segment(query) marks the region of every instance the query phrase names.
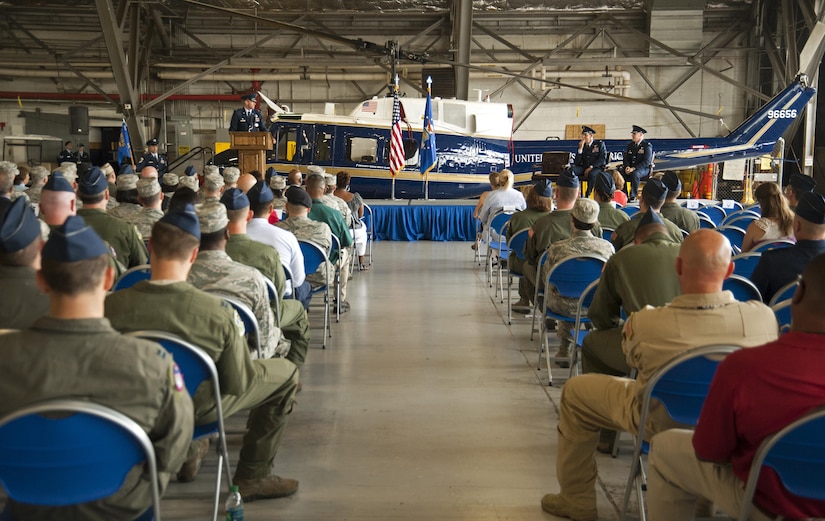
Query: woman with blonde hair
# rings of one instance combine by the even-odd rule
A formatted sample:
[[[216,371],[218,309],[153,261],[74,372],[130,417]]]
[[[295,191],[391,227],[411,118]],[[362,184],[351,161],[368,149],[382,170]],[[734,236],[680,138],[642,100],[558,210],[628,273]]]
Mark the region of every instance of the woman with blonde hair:
[[[794,239],[792,226],[794,216],[787,203],[778,184],[771,182],[767,182],[759,185],[755,190],[754,195],[760,205],[762,217],[748,225],[742,246],[742,252],[748,252],[760,243],[782,239]]]
[[[486,198],[479,213],[478,218],[486,227],[499,210],[505,210],[511,213],[522,210],[526,208],[526,202],[522,193],[513,188],[514,182],[514,175],[510,170],[506,169],[500,172],[498,177],[499,183],[498,189],[490,193]],[[496,230],[491,230],[492,236],[494,240],[499,240],[499,236]]]
[[[499,172],[491,172],[488,177],[491,190],[482,193],[474,209],[473,217],[478,220],[479,213],[488,195],[498,189],[499,185]],[[477,227],[478,230],[475,243],[470,247],[474,250],[476,250],[481,239],[484,223],[482,222],[480,226]]]

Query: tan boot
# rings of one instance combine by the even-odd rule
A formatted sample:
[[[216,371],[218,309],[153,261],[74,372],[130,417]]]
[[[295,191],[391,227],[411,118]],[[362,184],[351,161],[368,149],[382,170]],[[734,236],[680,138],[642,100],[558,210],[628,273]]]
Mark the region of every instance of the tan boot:
[[[209,438],[202,438],[191,442],[189,453],[191,456],[186,460],[177,474],[177,481],[183,483],[194,481],[200,469],[202,461],[209,449]]]
[[[574,521],[597,521],[598,517],[596,508],[582,508],[575,505],[568,499],[564,496],[560,494],[545,494],[541,501],[542,509],[546,512],[555,516],[569,518]]]
[[[294,494],[298,489],[298,481],[273,475],[270,475],[264,478],[254,479],[236,479],[234,484],[238,486],[244,501],[250,502],[259,499],[269,499],[285,497]]]

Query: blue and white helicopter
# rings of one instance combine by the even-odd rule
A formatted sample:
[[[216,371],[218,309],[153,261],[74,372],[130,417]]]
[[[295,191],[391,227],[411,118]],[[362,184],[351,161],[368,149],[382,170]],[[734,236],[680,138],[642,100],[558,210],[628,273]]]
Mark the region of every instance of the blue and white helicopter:
[[[577,152],[578,140],[511,140],[513,110],[509,104],[434,98],[433,103],[433,120],[437,142],[437,165],[428,173],[428,194],[430,198],[443,199],[473,197],[489,189],[488,174],[506,168],[514,172],[517,184],[528,182],[545,152]],[[275,117],[270,128],[275,146],[267,162],[281,172],[311,164],[322,166],[330,172],[347,171],[352,177],[351,188],[367,198],[390,198],[392,178],[389,169],[389,142],[393,97],[365,100],[348,115],[280,113]],[[726,137],[674,139],[652,139],[657,170],[677,169],[770,153],[778,139],[801,114],[816,91],[807,85],[807,76],[799,75],[796,79]],[[424,178],[418,171],[418,146],[422,130],[413,128],[405,132],[407,165],[396,177],[395,195],[399,198],[419,198],[424,196]],[[401,98],[406,115],[420,115],[424,113],[425,98]],[[613,160],[621,162],[621,153],[627,144],[626,140],[604,140]],[[413,127],[421,127],[417,120]]]

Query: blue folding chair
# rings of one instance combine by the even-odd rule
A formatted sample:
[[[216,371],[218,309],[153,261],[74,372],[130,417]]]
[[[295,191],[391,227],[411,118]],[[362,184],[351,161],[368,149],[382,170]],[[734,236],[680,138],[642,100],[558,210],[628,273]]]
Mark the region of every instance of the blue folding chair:
[[[307,276],[314,274],[319,270],[324,270],[328,259],[327,253],[323,247],[313,242],[309,241],[299,240],[299,245],[304,257],[304,264],[305,272]],[[324,299],[324,331],[322,349],[326,347],[327,338],[331,336],[330,312],[329,283],[320,286],[312,288],[312,294],[323,293]],[[327,274],[324,272],[324,279],[327,280]]]
[[[208,292],[217,296],[234,308],[238,314],[244,326],[243,335],[247,338],[247,342],[250,350],[260,359],[264,359],[264,354],[261,342],[259,325],[256,317],[251,309],[244,303],[232,296],[220,292],[219,288],[207,289]]]
[[[494,262],[497,266],[496,272],[497,278],[497,284],[495,294],[496,298],[500,295],[500,303],[504,303],[503,284],[503,273],[505,269],[509,269],[509,263],[507,262],[511,253],[509,246],[509,240],[506,240],[510,223],[508,219],[500,231],[500,235],[503,240],[497,241],[498,247],[497,251],[493,251],[494,257]]]
[[[749,279],[758,262],[761,257],[761,253],[757,252],[748,252],[744,253],[741,253],[735,256],[731,259],[734,264],[734,269],[733,274]]]
[[[116,291],[130,288],[137,283],[151,278],[151,266],[148,264],[133,267],[124,272],[118,279],[113,286],[111,291]]]
[[[734,297],[737,301],[744,302],[752,300],[762,301],[761,295],[757,287],[749,280],[741,276],[733,274],[728,277],[723,283],[723,290],[727,290],[732,292]]]
[[[486,229],[487,244],[486,263],[487,281],[490,287],[493,287],[492,272],[494,254],[504,246],[506,249],[506,240],[494,240],[492,234],[494,230],[501,237],[505,227],[512,216],[512,212],[508,213],[502,210],[494,214],[494,215]]]
[[[602,238],[605,240],[610,241],[613,233],[616,229],[606,227],[602,227]]]
[[[729,213],[721,223],[721,225],[733,225],[745,229],[750,222],[757,220],[761,217],[758,213],[750,210],[739,210],[734,212]],[[743,221],[744,224],[734,224],[739,221]]]
[[[362,219],[362,221],[366,227],[367,235],[367,252],[369,259],[369,265],[373,265],[373,243],[375,239],[375,234],[373,212],[372,208],[367,204],[363,203],[364,213]]]
[[[0,484],[11,500],[22,503],[55,507],[81,504],[109,497],[119,490],[131,470],[138,465],[144,466],[149,476],[154,520],[160,521],[160,492],[154,447],[146,432],[134,421],[118,411],[96,403],[79,400],[50,400],[24,407],[0,419]]]
[[[715,230],[727,237],[731,245],[734,255],[738,255],[741,252],[744,239],[746,233],[744,229],[739,228],[732,226],[720,226]]]
[[[787,299],[778,302],[770,306],[773,311],[776,318],[780,335],[790,331],[792,319],[791,312],[791,299]]]
[[[743,498],[742,508],[738,520],[747,521],[752,510],[752,504],[761,471],[765,467],[771,468],[779,478],[783,487],[794,495],[812,499],[825,500],[825,486],[822,477],[825,472],[825,408],[820,407],[807,413],[773,435],[763,440],[752,462]]]
[[[333,265],[334,271],[334,289],[336,297],[335,300],[336,304],[335,308],[336,322],[340,322],[341,298],[341,271],[340,267],[341,263],[341,257],[342,249],[340,239],[334,234],[332,234],[332,242],[329,256],[332,257],[334,252],[338,252],[338,261]]]
[[[225,468],[227,480],[227,492],[232,487],[232,475],[230,467],[225,431],[219,379],[215,363],[203,350],[175,335],[166,332],[145,330],[127,333],[127,335],[150,340],[158,343],[170,353],[184,376],[185,385],[188,393],[192,398],[202,382],[210,381],[213,392],[213,399],[216,405],[217,421],[202,425],[195,425],[193,440],[217,434],[218,438],[217,456],[218,462],[213,509],[213,521],[217,521],[221,491],[222,469]]]
[[[774,241],[764,242],[759,244],[755,247],[749,250],[755,252],[763,252],[769,250],[775,249],[786,248],[795,245],[795,241],[784,239],[780,239]]]
[[[628,205],[626,206],[618,208],[625,213],[628,217],[632,217],[640,211],[640,208],[637,206],[632,206]]]
[[[544,286],[541,282],[541,272],[547,258],[547,252],[546,250],[539,256],[536,271],[536,282],[533,303],[530,340],[533,341],[536,330],[535,323],[539,314],[539,300],[544,296]],[[543,347],[543,343],[539,350],[539,360],[537,370],[541,370],[541,354]]]
[[[699,219],[700,229],[715,229],[716,225],[712,219],[707,215],[701,211],[696,211],[697,215]]]
[[[641,404],[638,432],[635,436],[634,450],[629,477],[626,485],[622,508],[622,521],[627,519],[630,497],[635,486],[639,508],[639,516],[642,521],[646,519],[643,495],[643,469],[641,459],[651,404],[654,399],[660,402],[671,419],[675,422],[688,426],[696,425],[711,382],[721,360],[727,355],[740,349],[737,345],[711,345],[688,350],[676,356],[658,370],[647,382]]]
[[[524,229],[513,234],[507,244],[510,256],[514,255],[521,260],[525,260],[525,248],[529,233],[529,229]],[[512,286],[514,278],[520,278],[524,275],[514,271],[511,266],[510,262],[507,263],[508,269],[507,299],[508,305],[508,324],[512,324]],[[501,274],[499,278],[501,281]]]
[[[589,332],[589,330],[582,330],[581,326],[585,321],[589,321],[585,314],[585,310],[589,308],[595,295],[600,279],[597,279],[590,283],[583,291],[577,303],[576,318],[574,325],[574,342],[573,351],[571,354],[569,379],[576,375],[579,370],[578,366],[583,340]]]
[[[699,213],[708,217],[713,223],[716,227],[720,226],[722,222],[727,215],[726,211],[720,206],[716,205],[707,205],[698,210]]]
[[[777,303],[786,300],[790,300],[793,296],[799,284],[799,278],[787,284],[779,289],[771,298],[768,304],[770,307]]]
[[[549,292],[554,285],[561,297],[579,299],[590,284],[600,278],[603,267],[607,260],[603,257],[591,254],[569,256],[562,259],[550,269],[544,281],[544,306],[543,319],[540,325],[542,348],[545,354],[545,359],[548,372],[548,385],[552,385],[552,379],[549,349],[549,344],[546,337],[546,322],[548,318],[559,321],[576,322],[576,317],[559,314],[552,311],[549,307]],[[591,321],[586,317],[580,317],[579,324]]]

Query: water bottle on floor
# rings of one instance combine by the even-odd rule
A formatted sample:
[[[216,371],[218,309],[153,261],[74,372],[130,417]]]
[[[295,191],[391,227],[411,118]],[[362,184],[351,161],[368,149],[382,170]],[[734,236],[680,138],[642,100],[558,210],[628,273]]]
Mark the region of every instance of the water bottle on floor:
[[[237,485],[233,485],[230,489],[230,493],[226,501],[225,507],[226,517],[226,521],[243,521],[244,517],[243,501]]]

